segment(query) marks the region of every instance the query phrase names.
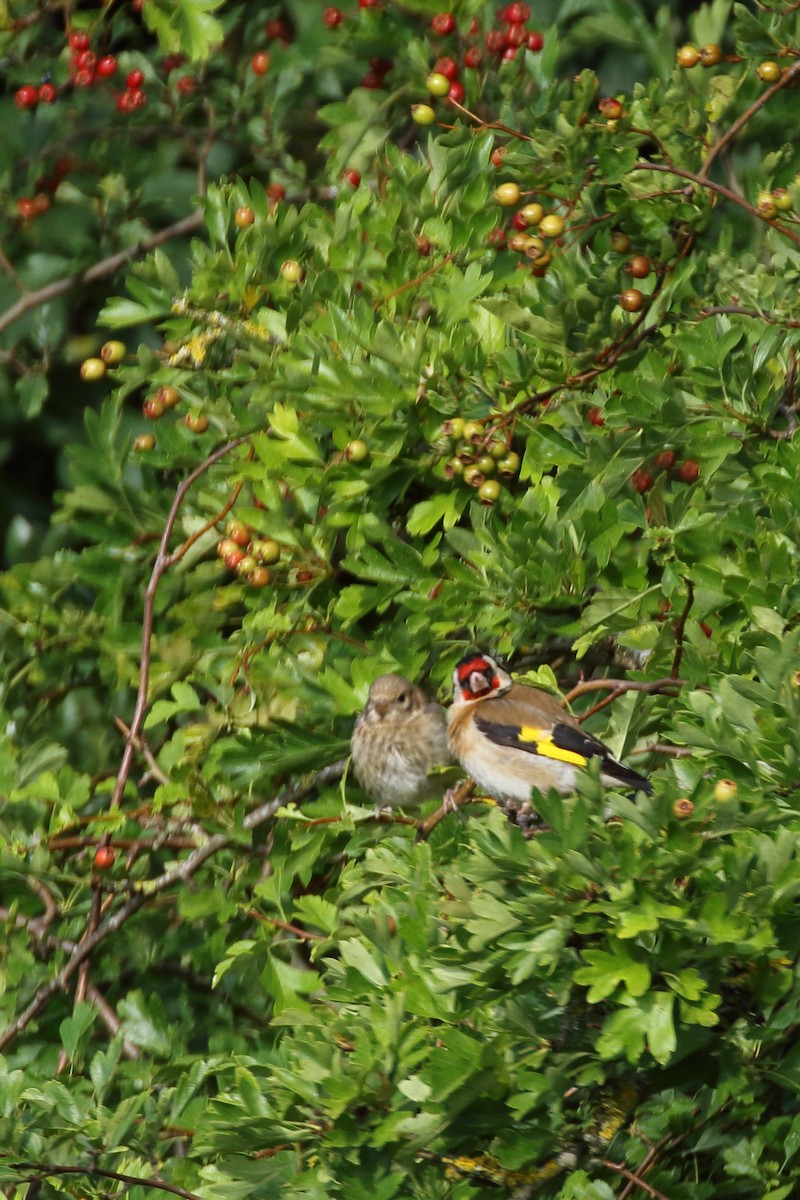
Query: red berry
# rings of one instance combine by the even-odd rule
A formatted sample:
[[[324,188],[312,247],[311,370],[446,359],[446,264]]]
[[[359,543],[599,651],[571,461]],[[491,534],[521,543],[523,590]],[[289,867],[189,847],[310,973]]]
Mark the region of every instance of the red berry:
[[[247,545],[251,539],[251,531],[244,521],[233,519],[228,524],[226,532],[228,537],[238,546],[242,547]]]
[[[359,7],[364,9],[375,8],[380,8],[380,0],[359,0]]]
[[[141,88],[144,81],[144,73],[139,69],[134,69],[129,72],[126,78],[126,85],[129,90],[136,90]]]
[[[456,62],[452,57],[446,56],[437,59],[432,69],[434,73],[438,73],[444,75],[448,80],[452,81],[456,79],[458,75],[458,66]]]
[[[526,40],[526,47],[529,51],[534,53],[539,52],[543,48],[544,42],[542,34],[537,31],[532,31],[528,33]]]
[[[133,111],[138,105],[137,98],[141,93],[134,91],[126,90],[118,95],[116,101],[116,106],[119,111],[127,113]]]
[[[110,846],[98,846],[95,852],[94,859],[94,866],[100,870],[106,870],[112,866],[116,857],[116,851]]]
[[[485,46],[490,52],[499,53],[505,48],[505,32],[500,30],[491,30],[486,34],[485,41]]]
[[[38,100],[42,103],[51,104],[55,102],[56,98],[56,89],[52,83],[47,82],[40,85],[38,89]]]
[[[25,220],[29,220],[37,215],[36,201],[32,198],[23,197],[18,199],[16,203],[19,215]]]
[[[481,65],[482,59],[482,50],[478,47],[471,47],[466,50],[464,57],[464,64],[466,68],[476,69]]]
[[[634,489],[637,493],[642,494],[649,490],[653,482],[652,477],[647,470],[640,468],[633,472],[631,476],[631,483]]]
[[[518,47],[523,45],[526,41],[527,35],[523,25],[510,25],[506,32],[504,41],[506,47]]]
[[[81,88],[88,88],[92,86],[94,82],[94,69],[83,68],[78,70],[73,77],[73,82],[76,87]]]
[[[497,227],[487,233],[486,241],[488,246],[498,246],[503,245],[506,241],[506,231],[501,227]]]
[[[600,114],[610,120],[616,120],[623,116],[624,112],[624,108],[620,101],[612,97],[607,98],[603,98],[598,101],[598,107]]]
[[[162,67],[166,75],[182,66],[185,60],[185,56],[178,53],[166,55],[162,63]]]
[[[343,18],[343,14],[341,10],[335,7],[328,7],[323,11],[322,18],[324,24],[330,28],[334,28],[341,24]]]
[[[239,564],[245,557],[244,551],[240,549],[237,549],[227,554],[224,558],[225,566],[232,570],[236,570]]]
[[[32,85],[24,85],[15,92],[14,102],[17,106],[22,109],[35,107],[39,98],[38,88]]]
[[[652,268],[649,259],[643,255],[635,255],[630,259],[625,268],[628,274],[635,278],[645,278],[649,275]]]
[[[394,68],[394,60],[390,58],[381,56],[377,56],[370,59],[370,69],[382,77]]]
[[[157,389],[156,396],[163,404],[165,408],[171,408],[175,406],[180,399],[180,394],[177,388],[172,385],[162,385]],[[121,346],[121,343],[108,343],[107,345],[114,345]],[[105,361],[112,361],[109,357]],[[101,356],[103,356],[103,351],[101,348]]]
[[[512,47],[507,47],[509,48],[504,49],[502,53],[501,58],[506,61],[513,61],[516,57],[516,48]]]
[[[500,17],[506,23],[512,25],[523,25],[530,17],[531,13],[531,9],[529,5],[525,3],[511,3],[501,12]]]
[[[269,183],[265,190],[268,200],[272,203],[276,203],[284,198],[286,194],[286,189],[284,185],[279,183]]]
[[[599,407],[595,406],[587,410],[586,418],[590,424],[596,427],[602,427],[605,425],[605,421],[602,415],[602,411]]]
[[[291,41],[291,32],[286,22],[282,19],[274,19],[266,22],[265,27],[265,31],[268,37],[272,40],[280,40],[287,44]]]
[[[683,462],[678,470],[678,475],[681,480],[686,483],[692,483],[696,481],[699,475],[700,471],[698,463],[692,459],[688,459]]]
[[[251,62],[251,69],[254,74],[261,76],[267,72],[270,64],[270,56],[268,52],[264,51],[260,51],[253,55]]]
[[[143,402],[142,409],[144,417],[150,420],[156,420],[162,417],[165,410],[164,402],[155,395],[149,397]]]
[[[374,71],[370,71],[365,74],[359,85],[365,89],[374,90],[380,90],[383,86],[383,76]]]
[[[94,73],[97,61],[97,56],[92,50],[85,50],[78,55],[76,59],[76,65],[79,70],[85,70]]]
[[[455,28],[455,18],[451,13],[445,12],[434,15],[430,24],[432,32],[438,36],[445,36],[453,32]]]
[[[81,31],[77,31],[70,34],[69,39],[69,45],[72,50],[78,52],[88,49],[90,45],[90,36],[85,32]]]
[[[102,78],[106,78],[110,77],[116,72],[118,65],[116,57],[112,55],[107,55],[102,57],[97,61],[96,68],[96,75]]]
[[[629,312],[638,312],[643,308],[645,301],[643,293],[635,288],[626,289],[621,293],[619,302],[622,308]]]
[[[266,567],[258,565],[247,574],[247,583],[251,586],[261,588],[268,586],[271,581],[271,573]]]
[[[463,103],[465,96],[465,90],[463,85],[458,80],[454,80],[451,84],[447,94],[449,99],[454,102],[459,104]]]
[[[654,466],[659,470],[670,471],[674,465],[675,459],[675,453],[672,449],[659,452],[654,458]]]
[[[360,173],[354,169],[349,169],[343,172],[343,179],[354,188],[356,188],[360,185],[361,179]]]
[[[177,83],[177,89],[179,93],[184,96],[193,95],[197,89],[197,79],[189,75],[180,77]]]

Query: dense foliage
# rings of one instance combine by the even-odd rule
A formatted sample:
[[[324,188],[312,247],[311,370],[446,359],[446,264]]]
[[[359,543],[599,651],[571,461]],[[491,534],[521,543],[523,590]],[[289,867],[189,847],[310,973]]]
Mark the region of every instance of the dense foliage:
[[[794,3],[707,4],[686,15],[632,0],[492,8],[473,0],[453,4],[454,30],[432,2],[364,3],[335,17],[321,5],[146,0],[102,8],[0,4],[3,223],[0,412],[15,454],[7,495],[9,569],[0,581],[0,871],[2,875],[0,1177],[7,1196],[343,1197],[523,1197],[783,1200],[800,1185],[800,915],[800,651],[798,370],[800,161],[792,135],[800,74],[800,11]],[[519,676],[571,695],[588,728],[655,783],[651,798],[607,790],[590,771],[574,797],[535,796],[547,827],[529,837],[490,802],[378,818],[343,766],[352,722],[377,674],[397,669],[446,700],[453,664],[475,644],[502,657]],[[61,484],[48,530],[29,459],[47,440]]]

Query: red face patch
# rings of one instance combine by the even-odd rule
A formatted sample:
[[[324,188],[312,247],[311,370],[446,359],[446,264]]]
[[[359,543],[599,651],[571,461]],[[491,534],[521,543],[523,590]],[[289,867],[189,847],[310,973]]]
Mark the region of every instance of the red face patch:
[[[495,672],[495,665],[482,656],[478,655],[465,658],[457,666],[456,671],[458,683],[463,699],[468,700],[477,698],[500,687],[500,681]]]

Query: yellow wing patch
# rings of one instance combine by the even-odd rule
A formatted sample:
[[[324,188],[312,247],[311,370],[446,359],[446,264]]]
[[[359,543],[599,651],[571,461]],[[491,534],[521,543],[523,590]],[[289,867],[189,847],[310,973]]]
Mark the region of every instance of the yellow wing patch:
[[[546,730],[529,726],[521,726],[519,734],[519,741],[526,743],[535,743],[539,754],[554,760],[579,766],[585,766],[588,761],[586,757],[578,753],[558,747],[554,744],[551,736]]]

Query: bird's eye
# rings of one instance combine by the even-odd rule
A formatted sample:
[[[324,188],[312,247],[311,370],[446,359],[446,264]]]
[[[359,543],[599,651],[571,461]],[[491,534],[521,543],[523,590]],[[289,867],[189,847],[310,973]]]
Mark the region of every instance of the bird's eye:
[[[398,695],[397,699],[399,704],[404,704],[407,700],[407,692],[403,692]]]

